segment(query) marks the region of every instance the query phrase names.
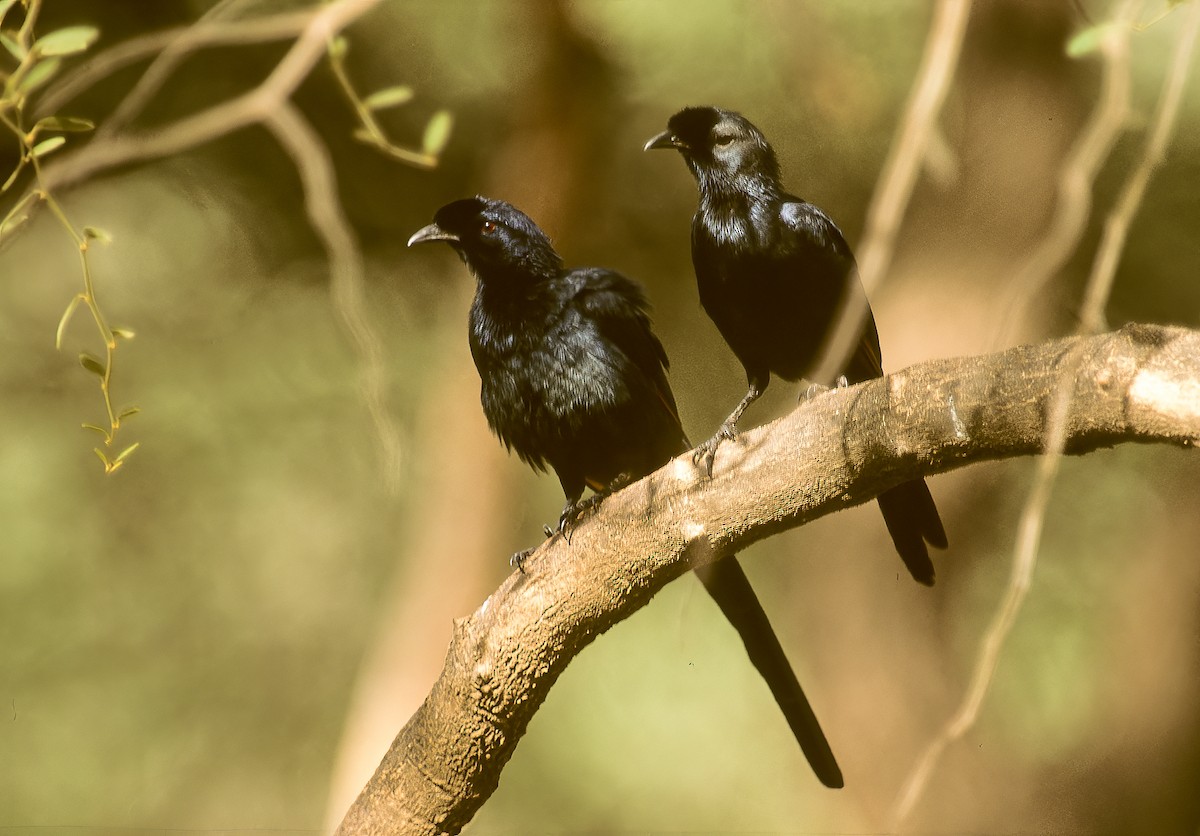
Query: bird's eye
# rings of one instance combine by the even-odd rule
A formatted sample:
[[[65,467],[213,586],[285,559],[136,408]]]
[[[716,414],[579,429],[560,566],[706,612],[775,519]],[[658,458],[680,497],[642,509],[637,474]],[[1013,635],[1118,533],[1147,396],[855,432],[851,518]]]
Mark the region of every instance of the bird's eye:
[[[714,138],[714,145],[718,147],[727,147],[733,142],[735,138],[733,134],[717,134]]]
[[[489,235],[495,232],[497,228],[496,223],[490,220],[484,220],[481,225],[481,232],[484,234]]]

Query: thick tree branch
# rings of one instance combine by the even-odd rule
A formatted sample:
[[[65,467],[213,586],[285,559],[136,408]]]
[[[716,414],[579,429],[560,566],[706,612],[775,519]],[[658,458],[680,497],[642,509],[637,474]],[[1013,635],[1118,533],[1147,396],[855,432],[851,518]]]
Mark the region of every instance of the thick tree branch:
[[[820,396],[785,417],[720,448],[712,481],[701,480],[687,455],[605,501],[596,515],[580,525],[569,544],[555,539],[527,562],[528,575],[514,574],[472,615],[457,622],[443,672],[424,704],[408,722],[341,825],[343,834],[457,833],[496,788],[500,774],[530,720],[567,664],[594,638],[647,603],[656,592],[679,575],[771,535],[874,497],[900,482],[981,461],[1035,454],[1043,449],[1047,418],[1064,362],[1078,363],[1067,424],[1067,453],[1080,454],[1130,441],[1194,444],[1200,437],[1200,333],[1176,328],[1132,325],[1112,334],[1056,341],[985,356],[928,362],[875,381]]]

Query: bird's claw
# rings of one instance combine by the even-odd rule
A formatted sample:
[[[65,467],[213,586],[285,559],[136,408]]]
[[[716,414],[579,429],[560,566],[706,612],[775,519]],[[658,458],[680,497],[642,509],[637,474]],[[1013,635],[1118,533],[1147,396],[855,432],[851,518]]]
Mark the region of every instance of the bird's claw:
[[[835,382],[835,386],[831,387],[816,383],[810,383],[801,399],[804,403],[810,401],[817,396],[835,388],[839,391],[849,387],[848,378],[844,375],[840,375]]]
[[[537,547],[532,547],[514,553],[509,560],[510,566],[525,574],[526,572],[524,565],[529,556],[535,551]]]
[[[830,390],[831,388],[818,383],[810,383],[802,397],[802,401],[807,403],[819,395]]]
[[[518,569],[523,575],[525,572],[524,563],[538,547],[536,546],[514,553],[510,558],[509,562],[511,567]],[[543,532],[548,540],[560,533],[548,525],[543,525]],[[563,524],[560,518],[560,527]]]
[[[555,532],[561,536],[570,544],[571,533],[574,523],[571,518],[574,513],[574,508],[570,511],[566,511],[561,515]]]
[[[723,423],[716,433],[709,439],[699,445],[693,453],[693,464],[700,467],[703,461],[703,467],[707,478],[712,478],[712,470],[716,452],[722,442],[726,440],[735,440],[737,436],[735,425],[728,422]]]
[[[603,494],[594,494],[586,499],[567,506],[563,511],[559,519],[556,532],[552,532],[548,525],[543,529],[547,532],[547,536],[551,536],[555,533],[561,535],[569,545],[574,528],[582,519],[585,515],[593,511],[599,504],[603,498]]]

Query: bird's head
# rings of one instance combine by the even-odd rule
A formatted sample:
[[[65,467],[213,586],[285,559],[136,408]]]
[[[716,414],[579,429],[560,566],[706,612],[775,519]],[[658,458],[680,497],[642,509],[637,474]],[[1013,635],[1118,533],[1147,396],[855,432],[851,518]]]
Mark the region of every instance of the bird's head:
[[[455,201],[442,207],[435,213],[433,222],[414,233],[408,241],[408,246],[429,241],[444,241],[454,249],[480,280],[505,276],[521,276],[535,279],[555,275],[562,268],[562,261],[546,235],[527,215],[504,201],[478,196]]]
[[[730,183],[747,178],[761,178],[774,182],[778,180],[779,170],[774,152],[762,133],[748,119],[736,112],[708,106],[683,108],[669,119],[667,130],[648,141],[643,150],[672,148],[680,152],[692,172],[702,184]]]

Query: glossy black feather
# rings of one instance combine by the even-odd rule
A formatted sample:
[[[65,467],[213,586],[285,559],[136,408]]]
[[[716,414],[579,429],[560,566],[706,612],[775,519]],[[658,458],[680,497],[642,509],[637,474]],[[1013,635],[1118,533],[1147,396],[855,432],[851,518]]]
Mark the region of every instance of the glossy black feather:
[[[709,460],[722,439],[730,437],[743,409],[766,388],[772,374],[793,382],[810,374],[844,299],[854,295],[866,302],[852,251],[834,221],[820,208],[784,191],[774,152],[761,132],[741,114],[708,106],[683,109],[669,120],[667,132],[646,147],[672,147],[679,151],[698,182],[699,202],[691,227],[692,255],[701,303],[744,367],[751,390],[715,437],[702,446]],[[914,480],[880,496],[879,503],[896,548],[915,580],[932,585],[935,572],[925,544],[946,547],[946,536],[926,483]],[[854,353],[841,371],[852,384],[883,375],[878,331],[869,309]]]
[[[616,482],[641,478],[689,448],[667,378],[668,358],[651,327],[646,298],[638,284],[615,272],[598,268],[565,269],[547,236],[525,215],[505,202],[476,197],[448,204],[436,213],[434,222],[409,241],[442,240],[454,247],[477,278],[477,292],[470,311],[470,348],[481,379],[481,402],[490,427],[510,450],[537,469],[553,468],[569,501],[564,518],[575,510],[586,485],[602,493]],[[697,574],[739,633],[756,668],[761,672],[819,778],[828,786],[843,785],[835,759],[762,608],[736,560],[731,556]]]

